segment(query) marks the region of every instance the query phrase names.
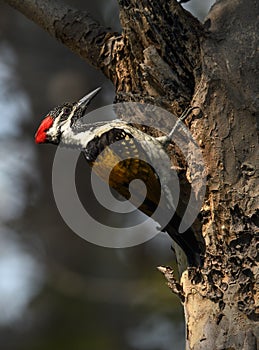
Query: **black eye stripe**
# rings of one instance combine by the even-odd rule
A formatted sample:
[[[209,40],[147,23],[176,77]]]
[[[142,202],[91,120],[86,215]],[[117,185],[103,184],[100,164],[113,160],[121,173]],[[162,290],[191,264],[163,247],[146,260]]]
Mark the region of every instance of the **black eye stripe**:
[[[65,107],[63,110],[63,114],[67,116],[71,113],[72,109],[71,107]]]
[[[83,109],[79,106],[74,110],[73,115],[71,119],[71,125],[78,119],[82,117],[83,113]]]
[[[67,120],[70,115],[72,111],[73,106],[67,105],[65,105],[60,111],[61,113],[60,117],[60,121],[64,121]]]

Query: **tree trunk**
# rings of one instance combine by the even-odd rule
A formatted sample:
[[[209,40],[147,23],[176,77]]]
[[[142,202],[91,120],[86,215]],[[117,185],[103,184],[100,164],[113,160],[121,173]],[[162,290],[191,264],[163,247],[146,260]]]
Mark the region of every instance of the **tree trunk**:
[[[258,244],[256,240],[259,230],[259,220],[258,197],[259,193],[258,132],[259,121],[256,115],[256,63],[258,2],[254,0],[219,0],[213,7],[204,25],[187,12],[175,0],[119,0],[122,33],[112,33],[97,24],[87,15],[80,15],[73,10],[61,7],[60,14],[55,0],[55,17],[50,15],[43,21],[38,20],[39,12],[25,10],[27,5],[37,8],[41,2],[5,0],[42,26],[52,34],[99,69],[114,83],[117,92],[116,101],[134,101],[152,103],[178,115],[189,105],[198,106],[202,112],[187,119],[187,124],[202,150],[207,170],[207,193],[198,219],[206,245],[204,264],[200,267],[190,267],[182,273],[180,284],[176,281],[170,268],[160,268],[168,280],[170,288],[181,297],[185,312],[187,349],[194,350],[210,349],[215,350],[256,350],[259,338],[258,315]]]
[[[182,277],[182,281],[185,298],[185,310],[187,329],[187,338],[189,349],[257,349],[259,336],[258,317],[258,290],[255,285],[258,280],[258,244],[255,239],[258,234],[259,215],[258,206],[258,135],[256,115],[256,80],[252,77],[256,70],[256,17],[258,13],[258,3],[254,1],[235,1],[221,1],[216,4],[210,13],[204,26],[208,31],[201,43],[202,73],[194,95],[196,104],[203,106],[204,118],[192,122],[191,129],[193,134],[203,148],[203,153],[208,170],[207,195],[201,214],[203,225],[203,232],[206,242],[206,256],[204,266],[200,271],[186,271]]]

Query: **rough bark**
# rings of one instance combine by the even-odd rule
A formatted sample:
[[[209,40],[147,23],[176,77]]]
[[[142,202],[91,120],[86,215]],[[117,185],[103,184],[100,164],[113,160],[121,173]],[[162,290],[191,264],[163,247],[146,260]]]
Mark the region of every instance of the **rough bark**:
[[[183,288],[186,296],[185,311],[187,323],[187,337],[190,349],[256,349],[259,335],[258,318],[258,290],[256,286],[258,279],[258,203],[258,135],[256,123],[256,84],[253,75],[256,70],[256,13],[258,16],[258,3],[254,1],[219,1],[212,9],[205,24],[207,35],[201,42],[202,72],[200,83],[196,85],[195,102],[203,106],[204,117],[191,122],[191,129],[193,134],[203,147],[205,160],[208,170],[207,199],[201,212],[203,232],[206,242],[206,255],[204,267],[199,271],[187,271],[182,278]]]
[[[175,1],[133,0],[119,0],[121,22],[123,29],[121,34],[111,33],[84,15],[73,10],[61,9],[55,12],[55,17],[49,19],[51,23],[47,23],[35,9],[44,1],[7,1],[42,26],[68,46],[106,74],[116,87],[118,101],[135,101],[153,103],[179,115],[184,108],[190,104],[201,106],[201,115],[188,118],[187,123],[194,137],[202,148],[208,176],[206,200],[198,218],[206,245],[204,265],[199,268],[188,268],[182,275],[180,284],[176,281],[170,268],[159,268],[169,282],[169,287],[180,296],[185,309],[186,323],[187,349],[194,350],[210,349],[219,350],[256,350],[259,338],[258,315],[258,243],[259,221],[258,198],[259,190],[258,177],[258,120],[256,100],[257,82],[255,78],[256,64],[258,2],[253,0],[221,0],[213,7],[204,25],[194,18]],[[53,6],[49,0],[45,7]]]
[[[194,90],[195,76],[199,74],[200,65],[199,44],[199,37],[201,29],[199,22],[192,16],[181,8],[175,1],[128,1],[120,0],[120,17],[123,30],[120,51],[114,45],[110,50],[106,50],[108,59],[107,64],[108,74],[117,87],[117,100],[128,100],[152,102],[178,114],[188,105]]]

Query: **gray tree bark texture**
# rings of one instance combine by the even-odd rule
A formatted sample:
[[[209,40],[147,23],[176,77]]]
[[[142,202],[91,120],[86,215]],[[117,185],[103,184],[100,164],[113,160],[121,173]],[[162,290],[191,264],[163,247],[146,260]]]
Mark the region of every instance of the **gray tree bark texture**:
[[[256,52],[258,45],[257,34],[258,0],[217,0],[203,25],[174,0],[119,0],[122,33],[113,33],[95,22],[89,15],[67,7],[58,1],[28,0],[4,0],[40,25],[52,35],[105,74],[113,83],[116,88],[116,101],[135,101],[152,103],[178,115],[189,105],[200,106],[201,114],[189,117],[186,123],[202,150],[207,170],[207,188],[206,197],[198,218],[200,228],[206,244],[206,250],[203,267],[188,268],[182,274],[180,282],[176,281],[170,268],[159,268],[168,281],[169,287],[180,296],[185,311],[186,325],[186,350],[257,350],[259,335],[258,248],[259,216],[258,196],[259,192],[258,113],[256,66],[258,59]]]

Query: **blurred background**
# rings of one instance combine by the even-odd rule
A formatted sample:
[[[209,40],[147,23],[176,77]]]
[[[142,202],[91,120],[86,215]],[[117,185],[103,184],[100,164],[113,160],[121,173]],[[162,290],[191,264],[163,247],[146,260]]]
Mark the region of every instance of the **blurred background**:
[[[102,91],[92,104],[92,108],[112,103],[114,95],[113,87],[100,72],[96,71],[19,13],[0,1],[0,191],[0,345],[6,350],[90,349],[161,350],[184,350],[184,335],[183,312],[179,301],[168,289],[163,278],[155,268],[159,265],[174,265],[171,241],[166,234],[160,234],[150,241],[137,247],[122,249],[112,249],[99,247],[85,241],[72,232],[63,221],[56,207],[51,187],[52,164],[56,148],[50,145],[36,146],[34,142],[34,134],[43,116],[53,107],[65,101],[74,101],[99,85],[103,86]],[[116,0],[98,0],[94,2],[79,0],[65,1],[71,5],[90,11],[95,19],[119,32],[120,27]],[[184,5],[203,21],[213,1],[194,0]]]

